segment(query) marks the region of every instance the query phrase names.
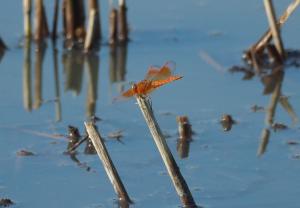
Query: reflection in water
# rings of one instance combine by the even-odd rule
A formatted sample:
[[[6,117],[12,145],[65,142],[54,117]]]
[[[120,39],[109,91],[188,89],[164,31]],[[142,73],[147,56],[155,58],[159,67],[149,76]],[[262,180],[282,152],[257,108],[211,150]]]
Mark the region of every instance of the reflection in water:
[[[96,108],[96,104],[98,97],[98,81],[100,62],[99,54],[95,53],[84,54],[81,50],[64,51],[61,57],[62,61],[63,70],[65,77],[65,82],[64,87],[66,91],[71,90],[77,95],[79,95],[82,89],[82,85],[84,73],[84,69],[86,68],[87,76],[87,87],[86,110],[86,116],[89,118],[95,116]],[[25,39],[24,44],[23,84],[23,94],[24,108],[29,111],[40,108],[43,103],[43,98],[42,94],[43,86],[42,74],[43,70],[43,62],[46,51],[46,45],[39,45],[35,53],[34,65],[32,67],[31,52],[32,54],[31,43],[32,44],[30,39]],[[110,48],[111,52],[110,57],[110,77],[111,83],[124,81],[126,73],[127,44],[124,44],[116,46]],[[55,121],[58,122],[62,120],[62,109],[60,87],[58,51],[53,44],[52,57],[53,55],[53,62],[54,86],[55,98],[53,99],[55,108]],[[120,84],[119,92],[122,92],[122,84]]]
[[[35,50],[35,69],[34,74],[35,72],[34,87],[34,103],[33,107],[34,109],[38,109],[41,106],[42,102],[42,67],[45,53],[46,49],[46,45],[44,44],[39,46],[38,45],[39,49],[37,50]]]
[[[31,111],[32,109],[32,103],[31,84],[31,40],[28,38],[24,40],[24,54],[23,73],[23,99],[24,107],[27,111]]]
[[[58,66],[58,53],[56,48],[53,48],[53,55],[54,69],[54,73],[55,91],[55,121],[57,122],[61,121],[62,117],[61,116],[61,108],[60,91],[59,79]]]
[[[88,73],[88,87],[86,107],[86,113],[87,117],[91,117],[95,115],[96,106],[97,94],[98,84],[99,64],[99,56],[96,54],[89,54],[89,55],[85,57],[86,62],[86,66]]]
[[[91,140],[92,139],[87,139],[86,144],[84,151],[84,153],[90,155],[97,154],[97,153]]]
[[[75,50],[73,50],[65,51],[62,56],[62,61],[64,69],[65,79],[65,91],[70,90],[74,91],[75,95],[79,95],[82,87],[82,83],[84,64],[84,55],[82,51],[73,49]]]
[[[257,155],[259,156],[263,155],[266,151],[269,140],[271,133],[270,129],[274,128],[273,129],[275,133],[277,125],[281,125],[283,130],[286,126],[282,124],[278,124],[274,123],[275,115],[277,107],[278,101],[286,111],[291,118],[294,125],[298,122],[298,117],[294,111],[292,106],[289,102],[287,97],[283,95],[281,91],[282,85],[284,78],[284,67],[292,66],[293,67],[299,67],[300,57],[300,52],[295,50],[289,50],[285,52],[287,56],[284,64],[272,45],[268,45],[270,46],[266,47],[267,53],[260,53],[252,54],[252,58],[246,57],[246,66],[235,66],[228,70],[233,73],[237,72],[241,72],[245,74],[244,78],[247,77],[247,80],[252,79],[255,74],[260,77],[262,82],[264,86],[263,94],[267,95],[271,94],[269,104],[266,109],[265,122],[267,128],[263,128],[261,136],[260,144],[258,148]]]
[[[127,43],[123,43],[125,44],[115,45],[111,45],[110,48],[109,64],[110,76],[110,81],[111,83],[120,82],[124,81],[125,79],[126,72],[127,52]],[[120,84],[118,86],[118,91],[120,94],[123,90],[123,86],[121,82]]]
[[[271,126],[273,123],[277,105],[281,92],[281,88],[284,75],[283,69],[281,68],[279,68],[272,71],[271,75],[267,75],[269,81],[267,82],[263,82],[265,86],[264,94],[266,91],[266,89],[268,89],[267,92],[272,94],[271,96],[269,105],[266,111],[266,119],[265,121],[268,126]]]
[[[177,141],[177,149],[178,155],[179,155],[181,159],[187,158],[189,155],[190,144],[191,140],[187,140],[179,139]]]
[[[261,137],[261,140],[258,148],[257,155],[260,156],[264,154],[267,148],[268,142],[269,144],[270,130],[265,128],[266,129],[263,129]]]

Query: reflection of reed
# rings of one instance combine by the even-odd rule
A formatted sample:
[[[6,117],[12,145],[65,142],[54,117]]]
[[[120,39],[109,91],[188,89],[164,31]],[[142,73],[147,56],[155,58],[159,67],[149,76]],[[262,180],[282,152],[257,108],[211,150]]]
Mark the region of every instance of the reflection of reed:
[[[31,84],[31,43],[30,39],[25,39],[24,46],[24,54],[23,73],[23,96],[24,108],[29,111],[33,110],[32,109],[32,103]]]
[[[99,72],[99,56],[96,54],[88,54],[90,55],[86,56],[86,63],[88,74],[88,84],[87,103],[87,111],[86,113],[88,118],[95,115],[96,102],[97,98],[98,74]]]
[[[267,129],[263,129],[261,137],[261,141],[257,152],[257,155],[260,156],[264,154],[267,148],[267,146],[269,142],[270,132],[271,131]]]
[[[273,91],[271,97],[269,105],[267,109],[266,115],[266,119],[265,121],[267,125],[272,125],[274,121],[274,118],[276,110],[277,103],[278,103],[281,92],[281,89],[284,73],[281,67],[280,69],[274,71],[271,76],[272,76],[272,80],[268,83],[264,83],[266,84],[266,89],[268,86],[268,84],[271,85],[275,84],[273,85],[275,86],[270,87],[272,90]],[[276,82],[274,83],[273,84],[273,79]]]
[[[293,124],[294,124],[298,123],[298,119],[299,120],[291,104],[289,103],[288,98],[289,97],[283,96],[281,95],[279,99],[279,101],[282,107],[284,108],[291,118],[293,122]]]
[[[111,45],[110,50],[110,54],[109,59],[110,57],[109,63],[110,75],[110,79],[111,83],[124,81],[125,79],[126,72],[127,56],[127,44],[125,43],[117,46],[115,45]],[[123,91],[122,85],[120,85],[118,90],[119,92]]]
[[[82,85],[83,68],[84,60],[84,56],[82,52],[77,50],[72,50],[64,53],[62,57],[63,67],[64,65],[64,71],[66,79],[65,84],[65,90],[73,90],[77,96],[80,93]]]
[[[55,49],[54,47],[53,51],[53,55],[54,69],[55,93],[55,111],[56,119],[55,117],[56,122],[62,121],[61,120],[61,104],[60,97],[59,82],[58,65],[58,60],[57,56],[58,56],[56,47]]]
[[[264,94],[267,94],[272,93],[271,97],[270,98],[270,102],[268,107],[266,111],[266,116],[265,120],[266,124],[270,127],[273,123],[277,105],[278,102],[281,94],[281,88],[284,75],[283,69],[281,66],[280,68],[274,69],[271,75],[265,76],[262,80],[265,86]],[[262,133],[261,140],[257,153],[258,157],[264,154],[267,148],[269,142],[270,134],[270,130],[268,129],[263,129]]]
[[[35,94],[34,95],[34,104],[33,108],[36,109],[40,107],[42,103],[42,66],[45,53],[46,46],[44,44],[43,46],[39,46],[39,50],[36,50],[35,55],[35,69],[34,90]]]
[[[180,158],[184,159],[182,158],[187,158],[189,155],[190,142],[191,142],[190,140],[186,140],[178,139],[177,142],[177,151],[180,157]]]

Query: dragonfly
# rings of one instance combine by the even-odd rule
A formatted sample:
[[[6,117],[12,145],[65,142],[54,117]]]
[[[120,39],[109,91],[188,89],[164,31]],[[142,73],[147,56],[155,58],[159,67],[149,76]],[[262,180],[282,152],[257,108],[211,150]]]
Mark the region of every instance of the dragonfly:
[[[175,64],[172,62],[167,62],[161,67],[155,67],[153,66],[149,67],[148,71],[144,79],[143,80],[133,84],[131,88],[121,94],[122,95],[116,99],[129,98],[136,96],[139,96],[146,97],[152,92],[162,86],[169,83],[182,78],[184,76],[174,75],[173,76],[173,72],[175,68]]]

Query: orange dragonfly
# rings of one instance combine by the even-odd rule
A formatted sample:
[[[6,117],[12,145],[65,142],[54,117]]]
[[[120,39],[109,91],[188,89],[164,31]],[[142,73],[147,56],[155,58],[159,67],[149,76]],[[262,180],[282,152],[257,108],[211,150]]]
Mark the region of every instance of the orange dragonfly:
[[[182,78],[182,76],[174,75],[173,76],[173,72],[175,68],[175,64],[172,62],[168,62],[159,68],[151,66],[148,70],[144,80],[138,82],[133,84],[131,89],[128,90],[122,93],[120,97],[116,99],[125,98],[130,98],[134,96],[148,96],[151,92],[160,87],[166,84]]]

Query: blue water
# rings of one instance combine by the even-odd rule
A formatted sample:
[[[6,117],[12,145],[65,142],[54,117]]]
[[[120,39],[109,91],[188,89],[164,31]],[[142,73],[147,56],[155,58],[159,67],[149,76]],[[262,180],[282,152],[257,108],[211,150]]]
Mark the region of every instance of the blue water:
[[[97,156],[84,155],[82,146],[78,151],[79,165],[63,153],[67,146],[67,139],[54,139],[42,136],[37,133],[58,134],[67,134],[67,125],[77,126],[84,134],[84,122],[91,113],[88,106],[91,100],[95,102],[95,114],[104,120],[97,125],[104,138],[112,131],[124,129],[123,144],[115,140],[107,139],[106,145],[130,196],[135,203],[132,207],[180,207],[180,201],[170,180],[139,109],[133,100],[113,104],[112,99],[120,94],[121,89],[129,86],[129,82],[143,79],[149,65],[162,65],[170,59],[176,63],[175,74],[184,75],[183,79],[162,87],[151,95],[152,105],[162,130],[171,135],[167,142],[198,204],[208,208],[221,207],[281,207],[294,208],[298,207],[300,190],[299,163],[293,156],[300,153],[299,145],[290,146],[285,143],[290,140],[299,141],[299,123],[294,123],[282,106],[278,104],[274,120],[288,125],[288,130],[275,132],[271,130],[270,141],[266,152],[261,158],[256,155],[263,129],[267,127],[265,123],[265,112],[251,113],[252,104],[268,107],[271,96],[262,94],[264,88],[258,76],[248,81],[242,81],[242,74],[232,74],[226,71],[230,66],[242,64],[241,58],[242,52],[258,39],[267,26],[267,20],[263,11],[262,2],[257,0],[248,2],[234,0],[213,2],[204,0],[176,1],[128,1],[128,10],[131,41],[128,46],[125,80],[116,82],[112,81],[109,69],[109,47],[103,46],[93,60],[100,63],[98,67],[89,70],[87,57],[81,56],[75,60],[84,67],[67,69],[63,61],[64,50],[59,39],[57,56],[58,62],[58,79],[55,79],[52,45],[49,41],[42,66],[41,81],[41,103],[39,107],[38,85],[35,65],[37,60],[33,45],[31,52],[31,72],[26,71],[24,49],[19,46],[23,30],[21,1],[12,1],[4,0],[0,8],[1,36],[10,48],[1,60],[0,69],[0,198],[8,197],[15,201],[17,207],[84,207],[88,208],[105,207],[118,207],[115,203],[116,196]],[[177,140],[176,115],[187,115],[196,134],[190,146],[189,157],[182,160],[176,150]],[[291,67],[285,72],[281,93],[287,96],[296,114],[300,112],[299,69]],[[281,31],[286,48],[299,49],[300,13],[298,9]],[[223,132],[219,120],[224,113],[231,114],[237,122],[229,132]],[[103,33],[106,41],[108,8],[107,2],[101,2]],[[214,67],[201,58],[200,53],[208,54],[221,66],[221,70]],[[19,157],[15,154],[22,149],[32,151],[37,155],[30,157]],[[290,1],[275,1],[277,13],[281,13]],[[52,19],[52,1],[45,1],[48,19]],[[91,78],[97,79],[95,97],[91,98]],[[70,80],[83,80],[77,87],[70,89],[68,82]],[[74,71],[81,76],[69,77]],[[90,167],[91,171],[86,171],[86,166]],[[61,109],[60,117],[56,112]],[[59,97],[56,91],[56,86],[59,90]],[[31,82],[25,80],[30,76]],[[29,99],[27,88],[32,99]],[[53,102],[58,98],[59,102]],[[164,115],[167,111],[170,115]]]

